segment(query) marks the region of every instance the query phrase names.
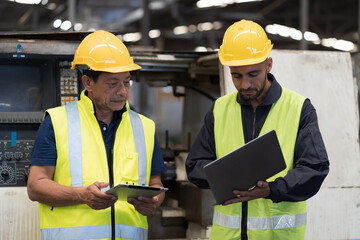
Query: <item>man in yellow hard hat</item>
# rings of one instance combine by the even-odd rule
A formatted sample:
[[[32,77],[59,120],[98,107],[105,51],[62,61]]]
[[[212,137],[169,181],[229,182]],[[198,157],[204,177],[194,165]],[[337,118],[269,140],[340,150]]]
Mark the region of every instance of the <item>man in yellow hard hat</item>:
[[[117,201],[117,197],[104,192],[110,187],[123,183],[156,187],[163,187],[160,174],[166,172],[160,148],[156,138],[154,122],[130,109],[127,100],[130,84],[130,71],[141,69],[133,60],[124,44],[114,34],[104,31],[97,31],[90,34],[79,44],[71,67],[80,69],[82,73],[82,82],[85,88],[82,92],[79,101],[63,106],[46,110],[45,118],[39,129],[32,154],[30,172],[28,183],[28,193],[31,200],[39,202],[40,227],[43,239],[147,239],[147,217],[163,202],[164,194],[153,197],[145,197],[131,198],[127,201]]]
[[[203,170],[203,166],[228,153],[255,138],[272,130],[276,131],[286,163],[286,169],[277,175],[265,181],[258,181],[256,187],[248,191],[233,190],[234,198],[225,202],[221,205],[216,205],[214,210],[213,223],[210,239],[249,239],[253,240],[266,239],[304,239],[306,223],[306,200],[317,193],[329,170],[329,163],[326,151],[318,125],[316,112],[310,100],[288,89],[281,87],[274,77],[270,72],[274,61],[269,56],[273,46],[261,26],[254,22],[242,20],[230,26],[225,33],[219,52],[219,59],[224,66],[229,66],[233,82],[238,92],[226,95],[216,100],[213,107],[206,115],[204,125],[198,135],[187,158],[186,165],[189,180],[201,188],[210,188]]]

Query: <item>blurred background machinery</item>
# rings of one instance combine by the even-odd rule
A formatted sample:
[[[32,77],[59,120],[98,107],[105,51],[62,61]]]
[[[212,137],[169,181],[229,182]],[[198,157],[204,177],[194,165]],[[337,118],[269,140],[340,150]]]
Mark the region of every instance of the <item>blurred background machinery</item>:
[[[295,1],[277,0],[124,0],[101,0],[0,0],[0,32],[8,36],[18,35],[24,32],[55,32],[59,33],[86,32],[100,29],[107,30],[117,33],[126,44],[148,46],[154,46],[160,50],[202,51],[218,49],[220,45],[224,31],[234,22],[244,18],[255,21],[265,28],[270,38],[278,49],[291,49],[330,50],[335,49],[354,52],[358,51],[359,33],[359,0],[328,1],[324,0],[299,0]],[[68,35],[62,34],[53,38],[69,39]],[[72,37],[82,38],[81,34]]]

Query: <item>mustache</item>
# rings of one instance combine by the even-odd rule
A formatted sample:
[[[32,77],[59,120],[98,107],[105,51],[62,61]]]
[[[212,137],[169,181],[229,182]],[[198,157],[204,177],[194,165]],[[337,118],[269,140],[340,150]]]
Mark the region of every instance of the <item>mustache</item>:
[[[240,92],[244,92],[253,91],[257,91],[257,89],[252,87],[245,89],[239,89]]]
[[[119,98],[115,98],[109,99],[112,101],[125,101],[128,99],[125,97],[121,97]]]

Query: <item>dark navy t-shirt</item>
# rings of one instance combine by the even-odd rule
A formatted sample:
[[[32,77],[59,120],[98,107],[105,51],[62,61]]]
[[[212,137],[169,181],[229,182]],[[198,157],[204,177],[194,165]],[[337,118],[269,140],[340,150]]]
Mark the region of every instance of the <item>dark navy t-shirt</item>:
[[[39,128],[36,138],[33,150],[31,156],[31,160],[30,165],[47,166],[56,166],[57,153],[56,146],[55,137],[53,127],[50,117],[51,116],[47,116],[42,123]],[[106,148],[108,158],[108,162],[112,163],[111,151],[114,141],[114,136],[116,123],[118,118],[117,115],[121,118],[121,114],[114,114],[114,118],[108,127],[105,122],[98,121],[103,137]],[[154,148],[152,160],[151,172],[151,176],[157,175],[165,172],[166,171],[162,154],[157,138],[155,133]],[[109,164],[110,168],[113,164]]]

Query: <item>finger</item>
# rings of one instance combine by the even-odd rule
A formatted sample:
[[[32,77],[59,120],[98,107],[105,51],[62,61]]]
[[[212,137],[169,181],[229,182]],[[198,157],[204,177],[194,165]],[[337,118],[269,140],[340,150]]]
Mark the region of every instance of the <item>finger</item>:
[[[268,183],[265,181],[258,181],[257,184],[258,187],[263,188],[267,187]]]
[[[95,182],[94,184],[100,189],[104,188],[110,185],[109,184],[108,182]]]
[[[99,187],[98,186],[100,185],[95,185],[92,187],[90,187],[90,192],[97,198],[108,200],[113,200],[117,199],[117,196],[110,194],[108,194],[104,192],[103,193]]]
[[[115,203],[117,201],[105,201],[101,200],[99,201],[98,199],[93,201],[88,205],[92,208],[96,210],[103,209],[105,209],[109,207]]]
[[[243,191],[237,190],[233,190],[233,192],[235,195],[246,196],[248,195],[250,191]]]
[[[156,203],[157,201],[158,200],[154,197],[149,197],[141,196],[137,198],[138,200],[143,202],[150,203]]]
[[[143,215],[146,216],[151,215],[154,210],[155,209],[151,208],[144,207],[143,206],[137,209],[137,211]]]
[[[249,197],[236,197],[238,198],[234,198],[224,202],[222,205],[227,205],[239,202],[243,202],[248,201],[252,198]]]
[[[142,197],[132,198],[128,198],[128,202],[134,205],[134,204],[143,205],[156,205],[157,202],[156,199],[152,198],[153,197],[148,197],[140,196]]]

